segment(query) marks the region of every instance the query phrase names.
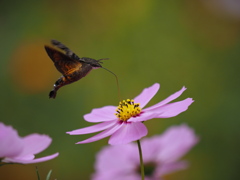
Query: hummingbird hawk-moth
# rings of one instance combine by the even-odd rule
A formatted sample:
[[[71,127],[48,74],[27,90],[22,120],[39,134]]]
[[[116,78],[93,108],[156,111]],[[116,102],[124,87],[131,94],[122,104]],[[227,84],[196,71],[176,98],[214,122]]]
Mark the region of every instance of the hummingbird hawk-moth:
[[[79,80],[87,75],[92,69],[103,68],[101,64],[101,60],[105,60],[108,58],[96,60],[91,58],[85,57],[80,58],[68,48],[60,42],[56,40],[52,40],[51,43],[55,46],[63,51],[63,52],[60,51],[49,46],[45,45],[45,49],[49,57],[50,57],[54,64],[56,68],[62,75],[55,83],[53,89],[49,94],[49,98],[55,98],[57,93],[58,89],[65,85],[72,83]]]

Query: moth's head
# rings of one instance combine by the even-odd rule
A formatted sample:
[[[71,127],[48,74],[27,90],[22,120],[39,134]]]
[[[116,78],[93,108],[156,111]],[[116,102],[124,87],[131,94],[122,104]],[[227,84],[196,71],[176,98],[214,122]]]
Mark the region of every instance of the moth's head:
[[[91,65],[94,69],[100,68],[103,66],[101,64],[103,63],[102,60],[108,60],[108,58],[101,59],[97,60],[85,57],[81,58],[80,57],[80,61],[84,61],[83,62]]]

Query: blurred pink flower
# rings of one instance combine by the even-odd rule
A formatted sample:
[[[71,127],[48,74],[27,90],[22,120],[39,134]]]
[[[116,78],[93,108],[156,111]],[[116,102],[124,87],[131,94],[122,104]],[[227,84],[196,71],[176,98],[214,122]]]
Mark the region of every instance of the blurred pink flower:
[[[186,169],[189,164],[185,161],[178,161],[184,155],[198,142],[198,138],[195,134],[193,129],[190,128],[186,125],[180,125],[171,127],[165,131],[162,135],[157,135],[150,138],[144,138],[141,142],[143,157],[145,172],[145,180],[160,180],[164,175],[169,174],[176,171]],[[106,146],[97,154],[96,159],[95,168],[95,172],[92,177],[93,180],[136,180],[141,180],[140,165],[138,152],[138,148],[136,143],[129,143],[129,144],[114,146]]]
[[[71,131],[66,133],[73,135],[78,135],[92,133],[104,130],[104,131],[92,137],[77,143],[78,144],[88,143],[96,141],[106,137],[111,136],[108,143],[113,145],[120,144],[125,144],[139,139],[147,135],[147,127],[141,122],[156,118],[168,118],[173,117],[187,110],[189,105],[191,105],[193,101],[191,97],[181,101],[170,103],[168,103],[180,96],[186,89],[184,86],[180,91],[173,94],[164,100],[150,107],[143,109],[145,106],[159,90],[160,86],[158,83],[156,83],[150,87],[145,89],[136,97],[132,100],[128,99],[124,101],[120,102],[119,107],[113,106],[107,106],[97,109],[93,109],[91,113],[84,115],[84,119],[89,122],[102,122],[102,123],[88,127],[83,128]]]
[[[51,143],[52,139],[48,136],[47,135],[33,134],[23,137],[20,137],[15,129],[14,130],[11,126],[7,126],[0,122],[0,162],[11,163],[19,163],[24,164],[37,163],[50,160],[58,156],[60,154],[58,153],[57,153],[47,156],[40,158],[33,159],[35,158],[34,154],[41,152],[47,148]]]

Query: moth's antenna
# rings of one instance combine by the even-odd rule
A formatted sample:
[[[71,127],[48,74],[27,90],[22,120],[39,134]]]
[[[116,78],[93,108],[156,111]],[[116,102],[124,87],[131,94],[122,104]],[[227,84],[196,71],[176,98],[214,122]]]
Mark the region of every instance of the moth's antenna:
[[[117,84],[118,92],[119,101],[121,101],[120,90],[119,83],[117,75],[108,69],[103,67],[102,68],[106,70],[115,76]]]

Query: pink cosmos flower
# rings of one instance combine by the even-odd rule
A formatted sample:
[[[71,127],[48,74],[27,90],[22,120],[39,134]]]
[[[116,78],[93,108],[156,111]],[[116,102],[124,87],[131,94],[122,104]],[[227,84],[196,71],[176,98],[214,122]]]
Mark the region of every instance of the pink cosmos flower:
[[[111,136],[108,143],[114,145],[119,144],[125,144],[139,139],[147,135],[147,127],[141,122],[156,118],[168,118],[173,117],[187,110],[189,105],[191,105],[193,101],[191,97],[181,101],[170,103],[168,103],[180,96],[186,89],[184,86],[180,91],[173,94],[164,100],[150,107],[143,109],[145,106],[159,90],[160,86],[157,82],[150,87],[145,89],[136,97],[132,100],[128,99],[121,102],[118,107],[114,106],[107,106],[97,109],[93,109],[91,113],[84,115],[84,119],[89,122],[103,122],[98,124],[80,129],[71,131],[66,133],[73,135],[78,135],[92,133],[104,130],[104,131],[92,137],[77,143],[78,144],[88,143],[99,140],[108,136]]]
[[[0,122],[0,162],[11,163],[17,163],[26,164],[37,163],[47,161],[52,159],[58,156],[60,154],[58,153],[57,153],[47,156],[40,158],[33,159],[35,158],[34,154],[36,154],[44,150],[50,145],[52,140],[49,136],[45,135],[35,134],[31,134],[27,136],[23,137],[20,137],[15,129],[14,130],[11,126],[7,126]]]
[[[198,137],[194,134],[194,130],[185,125],[171,127],[165,131],[162,135],[157,135],[150,138],[146,138],[142,139],[141,144],[142,149],[144,166],[145,170],[145,180],[161,180],[163,176],[179,170],[187,169],[188,163],[185,161],[179,161],[179,159],[189,151],[198,141]],[[122,145],[114,146],[106,146],[97,154],[96,159],[95,168],[95,172],[92,177],[92,180],[140,180],[141,178],[139,157],[137,143],[130,143]]]

